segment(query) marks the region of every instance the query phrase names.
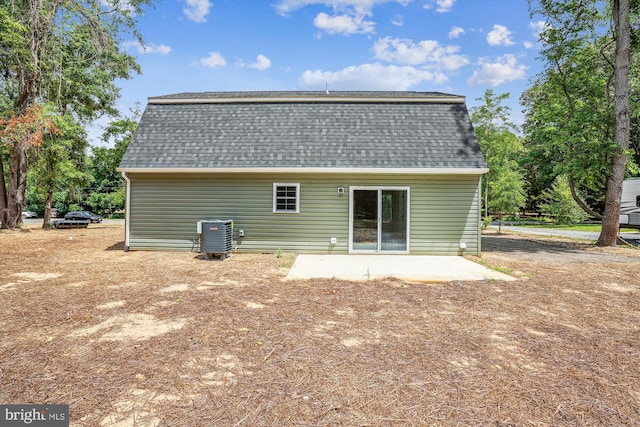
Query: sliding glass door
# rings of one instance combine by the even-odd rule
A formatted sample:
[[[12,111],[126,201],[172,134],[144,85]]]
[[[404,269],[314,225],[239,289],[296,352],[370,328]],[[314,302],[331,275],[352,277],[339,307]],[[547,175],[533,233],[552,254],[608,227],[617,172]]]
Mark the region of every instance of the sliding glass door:
[[[408,188],[364,187],[351,187],[351,193],[350,216],[351,214],[350,247],[351,252],[408,252]]]
[[[361,190],[353,190],[352,199],[353,208],[352,209],[352,249],[355,251],[377,251],[379,238],[378,228],[378,190],[372,190],[365,189]]]

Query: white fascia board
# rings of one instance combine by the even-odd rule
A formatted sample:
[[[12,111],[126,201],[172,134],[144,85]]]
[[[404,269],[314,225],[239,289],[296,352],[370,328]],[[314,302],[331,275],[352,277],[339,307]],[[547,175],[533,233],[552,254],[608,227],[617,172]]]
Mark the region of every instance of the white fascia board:
[[[465,101],[465,97],[459,96],[435,96],[413,97],[335,97],[329,95],[320,97],[289,97],[285,96],[279,97],[222,97],[218,98],[214,97],[208,98],[148,98],[148,104],[202,104],[245,103],[320,103],[326,102],[337,103],[425,103],[458,103],[463,104]]]
[[[489,172],[489,168],[331,168],[313,167],[303,168],[283,167],[275,168],[263,167],[248,167],[246,168],[116,168],[117,171],[128,173],[179,173],[183,174],[196,173],[274,173],[278,174],[287,173],[309,173],[318,174],[323,173],[346,174],[383,174],[387,175],[391,174],[418,175],[481,175]]]

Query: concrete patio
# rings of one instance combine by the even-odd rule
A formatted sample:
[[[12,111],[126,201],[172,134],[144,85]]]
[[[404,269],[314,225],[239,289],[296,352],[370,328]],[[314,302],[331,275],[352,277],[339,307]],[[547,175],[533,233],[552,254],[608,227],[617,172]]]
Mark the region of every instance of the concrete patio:
[[[300,254],[296,259],[286,279],[336,278],[346,280],[366,280],[390,277],[408,281],[423,282],[464,281],[492,279],[496,280],[517,280],[510,276],[490,269],[460,256],[422,256],[400,255],[314,255]]]

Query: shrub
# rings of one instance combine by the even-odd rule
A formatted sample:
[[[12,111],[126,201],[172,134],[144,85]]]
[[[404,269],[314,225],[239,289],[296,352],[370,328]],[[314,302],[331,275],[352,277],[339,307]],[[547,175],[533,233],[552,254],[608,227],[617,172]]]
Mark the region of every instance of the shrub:
[[[572,197],[567,177],[564,175],[559,175],[554,181],[551,187],[543,192],[542,197],[545,201],[539,206],[544,214],[552,217],[555,223],[565,225],[571,225],[579,223],[587,219],[588,215],[581,209]]]

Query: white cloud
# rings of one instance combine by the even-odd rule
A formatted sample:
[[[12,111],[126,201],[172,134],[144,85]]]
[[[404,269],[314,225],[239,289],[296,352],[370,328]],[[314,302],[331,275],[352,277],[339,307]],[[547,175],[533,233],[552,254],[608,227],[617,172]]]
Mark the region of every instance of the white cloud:
[[[430,2],[425,3],[424,6],[425,9],[430,9],[436,6],[436,11],[440,13],[443,13],[448,12],[452,9],[454,4],[456,0],[430,0]]]
[[[524,42],[523,43],[523,44],[526,49],[530,49],[535,47],[535,44],[531,42],[526,41]]]
[[[514,55],[508,54],[498,58],[494,63],[485,58],[479,60],[480,69],[475,71],[467,83],[471,85],[490,85],[494,87],[506,82],[523,79],[526,77],[526,66],[517,63],[517,59]]]
[[[366,33],[370,33],[374,31],[375,23],[371,21],[366,21],[365,18],[366,14],[340,15],[330,16],[325,13],[319,13],[314,20],[314,25],[318,28],[325,31],[330,34],[336,34],[341,33],[345,34]]]
[[[399,14],[396,14],[391,20],[392,25],[400,27],[404,25],[404,16]]]
[[[248,65],[249,68],[253,68],[261,71],[267,69],[271,67],[271,60],[265,56],[261,54],[259,55],[258,55],[255,62]]]
[[[453,27],[452,27],[448,35],[449,39],[455,39],[459,37],[461,35],[465,34],[465,30],[464,29],[460,27],[455,26]]]
[[[426,81],[436,84],[441,84],[447,82],[447,77],[442,73],[427,71],[408,66],[383,65],[378,63],[346,67],[347,68],[335,72],[318,70],[306,70],[299,79],[299,84],[302,88],[309,89],[325,88],[325,84],[332,90],[396,90],[401,91],[408,90]]]
[[[122,44],[126,51],[132,48],[136,50],[138,54],[154,54],[167,55],[172,51],[171,47],[163,44],[158,45],[151,43],[143,45],[137,41],[127,41]]]
[[[456,70],[468,64],[469,60],[464,56],[457,54],[460,49],[460,46],[441,46],[438,41],[432,40],[424,40],[417,43],[407,39],[394,39],[387,37],[377,41],[374,45],[373,50],[377,59],[404,65],[424,65],[435,69]]]
[[[487,42],[490,44],[488,45],[497,46],[501,45],[508,46],[515,44],[511,38],[512,32],[506,27],[501,25],[495,24],[492,31],[489,32],[487,36]]]
[[[369,11],[378,4],[391,3],[398,3],[405,6],[413,0],[279,0],[275,6],[277,12],[281,15],[287,15],[296,10],[312,5],[332,6],[334,10],[342,10],[349,9]],[[446,2],[452,0],[438,0]]]
[[[455,0],[436,0],[438,7],[436,10],[441,13],[450,11],[452,8],[455,2]]]
[[[187,5],[183,9],[184,14],[192,21],[199,23],[203,23],[207,21],[207,16],[209,12],[212,5],[209,0],[184,0]]]
[[[544,32],[550,28],[550,26],[547,22],[543,21],[537,21],[535,22],[530,22],[528,26],[536,40],[537,43],[542,36]],[[528,43],[533,47],[534,47],[534,43]],[[525,47],[530,48],[526,44]]]
[[[135,9],[129,0],[100,0],[100,4],[105,10],[109,10],[116,9],[122,13],[134,13]]]
[[[204,66],[210,68],[222,67],[228,65],[225,59],[219,52],[211,51],[208,56],[199,60],[199,64]]]
[[[275,6],[277,12],[281,15],[287,15],[291,12],[295,10],[303,8],[306,6],[316,4],[325,4],[325,1],[311,0],[280,0]]]
[[[530,22],[528,27],[533,33],[536,38],[539,37],[540,33],[546,29],[547,29],[548,25],[545,21],[537,21],[535,22]]]
[[[369,34],[375,31],[375,22],[367,19],[373,16],[373,10],[375,6],[386,3],[397,3],[403,5],[409,4],[412,0],[279,0],[275,6],[277,12],[281,15],[286,16],[294,11],[312,5],[331,7],[333,11],[332,15],[321,11],[314,20],[314,25],[318,28],[330,34]],[[400,26],[405,22],[402,16],[396,15],[391,21],[393,25]],[[452,1],[450,0],[438,0],[441,1]]]

